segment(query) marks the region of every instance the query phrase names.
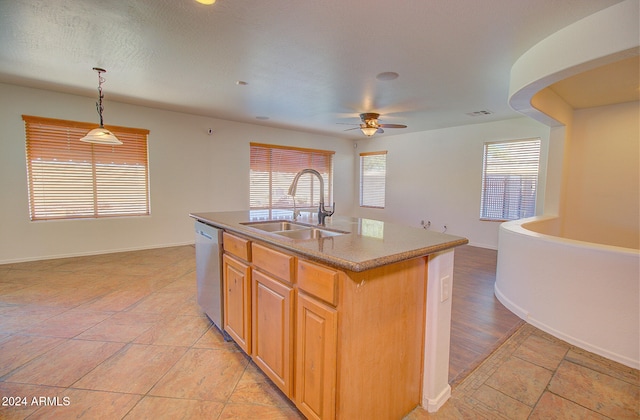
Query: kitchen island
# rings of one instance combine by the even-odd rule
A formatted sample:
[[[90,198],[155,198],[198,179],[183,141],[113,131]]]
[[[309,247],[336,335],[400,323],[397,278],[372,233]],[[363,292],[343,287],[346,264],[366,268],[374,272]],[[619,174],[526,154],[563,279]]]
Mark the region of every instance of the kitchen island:
[[[240,211],[190,214],[194,219],[223,230],[222,280],[223,328],[300,410],[307,418],[401,418],[418,405],[436,411],[449,397],[448,370],[453,248],[468,242],[465,238],[375,220],[336,216],[326,219],[326,226],[316,226],[314,218],[268,220],[261,212]]]

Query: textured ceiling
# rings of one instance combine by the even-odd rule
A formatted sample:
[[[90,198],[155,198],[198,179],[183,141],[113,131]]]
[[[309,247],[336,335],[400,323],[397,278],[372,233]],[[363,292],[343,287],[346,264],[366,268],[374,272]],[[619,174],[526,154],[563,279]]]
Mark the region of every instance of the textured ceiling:
[[[106,105],[111,100],[220,118],[352,138],[361,136],[357,130],[345,132],[345,123],[357,123],[360,112],[379,112],[382,122],[409,125],[406,129],[388,129],[384,135],[402,133],[518,117],[507,105],[510,68],[520,55],[547,36],[584,17],[619,2],[615,0],[407,0],[396,2],[377,0],[331,0],[319,1],[268,0],[219,0],[212,6],[203,6],[192,0],[1,0],[0,5],[0,81],[95,97],[96,76],[91,67],[98,66],[107,69],[105,88]],[[399,73],[397,80],[377,81],[376,74],[389,71]],[[488,109],[492,114],[475,117],[466,114]]]

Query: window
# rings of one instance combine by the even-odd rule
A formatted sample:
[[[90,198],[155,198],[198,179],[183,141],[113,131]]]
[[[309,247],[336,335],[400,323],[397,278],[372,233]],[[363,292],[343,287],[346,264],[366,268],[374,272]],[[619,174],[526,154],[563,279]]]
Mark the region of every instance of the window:
[[[79,141],[95,124],[22,115],[26,129],[26,149],[30,219],[35,220],[90,218],[139,215],[150,215],[149,200],[147,144],[148,130],[110,126],[108,127],[124,144],[115,146],[97,145]]]
[[[360,206],[364,207],[385,208],[385,192],[386,170],[386,151],[377,152],[361,153],[360,156]]]
[[[273,211],[278,209],[291,210],[294,205],[292,197],[288,195],[288,190],[295,176],[300,170],[308,168],[317,170],[323,177],[325,189],[324,194],[324,202],[328,205],[332,204],[333,162],[334,151],[317,150],[251,143],[250,148],[250,206],[251,210],[264,209],[270,211],[269,217],[273,216]],[[299,180],[295,198],[297,208],[316,208],[319,204],[319,182],[317,177],[305,173]]]
[[[511,220],[535,216],[535,210],[540,151],[540,138],[501,142],[490,142],[484,144],[484,161],[481,208],[481,219],[488,220]]]

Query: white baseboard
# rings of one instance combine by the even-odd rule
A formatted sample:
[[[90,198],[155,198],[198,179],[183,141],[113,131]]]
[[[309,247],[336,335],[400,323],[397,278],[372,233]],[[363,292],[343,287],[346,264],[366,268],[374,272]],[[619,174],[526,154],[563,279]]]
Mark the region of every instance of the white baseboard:
[[[75,257],[79,257],[125,252],[138,251],[152,249],[165,248],[179,246],[194,245],[193,241],[188,242],[146,246],[125,248],[97,251],[50,255],[47,256],[23,258],[6,260],[0,260],[0,265],[5,264],[11,264],[27,262]]]
[[[446,388],[442,390],[442,391],[436,398],[432,399],[427,398],[423,399],[422,403],[422,407],[426,409],[428,412],[433,413],[439,410],[446,402],[450,398],[451,394],[451,387],[447,384]]]
[[[540,321],[533,316],[525,309],[517,305],[503,295],[495,283],[494,288],[494,293],[497,299],[508,309],[523,320],[537,328],[557,338],[582,349],[593,353],[635,369],[640,369],[640,360],[636,360],[610,351],[584,341],[556,329]]]

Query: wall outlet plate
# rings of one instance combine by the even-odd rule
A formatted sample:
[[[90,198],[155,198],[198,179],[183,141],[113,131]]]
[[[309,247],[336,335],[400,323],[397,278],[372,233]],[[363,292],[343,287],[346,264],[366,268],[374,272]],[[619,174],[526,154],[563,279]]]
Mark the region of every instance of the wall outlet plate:
[[[441,293],[441,297],[440,301],[443,302],[447,301],[450,298],[451,294],[451,279],[449,275],[447,275],[441,279],[440,284]]]

